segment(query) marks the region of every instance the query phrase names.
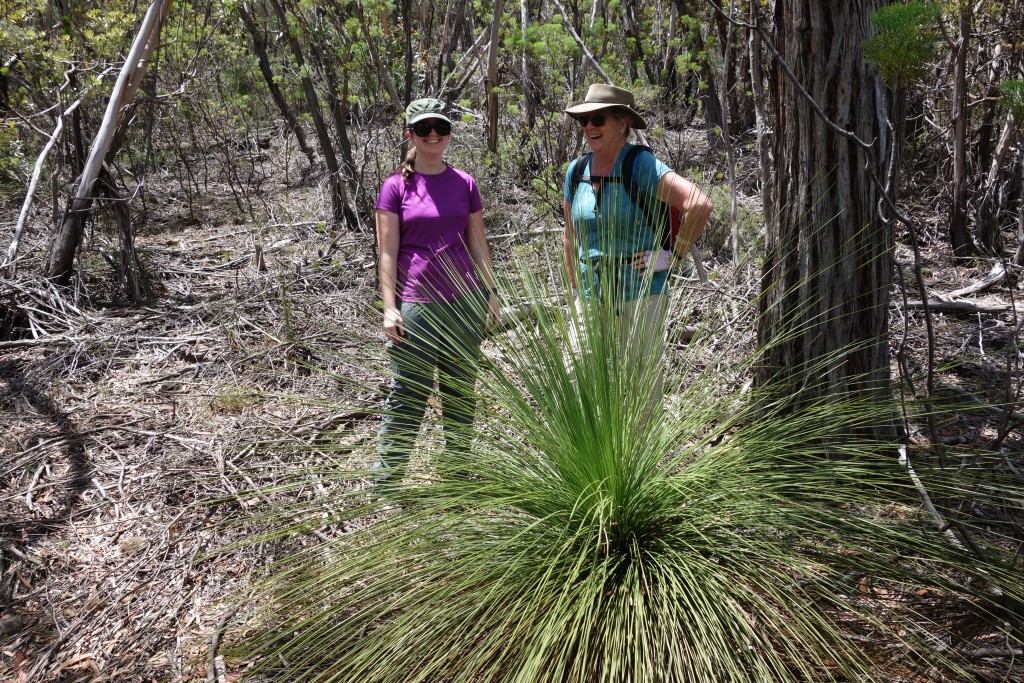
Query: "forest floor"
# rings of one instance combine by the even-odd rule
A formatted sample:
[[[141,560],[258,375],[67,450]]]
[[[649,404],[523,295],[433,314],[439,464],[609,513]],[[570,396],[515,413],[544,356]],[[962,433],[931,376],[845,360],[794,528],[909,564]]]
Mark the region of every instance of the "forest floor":
[[[304,185],[267,201],[277,207],[273,222],[241,219],[229,188],[205,198],[200,220],[194,222],[171,192],[153,194],[149,219],[138,227],[137,245],[151,296],[138,306],[124,303],[103,254],[116,249],[98,228],[83,254],[84,278],[74,294],[42,285],[34,275],[46,234],[35,234],[23,248],[22,276],[0,284],[0,681],[168,681],[235,680],[236,672],[218,657],[219,639],[232,613],[226,601],[275,558],[273,546],[248,546],[232,552],[216,552],[245,537],[245,527],[224,525],[228,510],[247,506],[237,493],[253,484],[238,465],[258,455],[268,461],[316,451],[325,434],[344,445],[353,469],[369,466],[376,426],[373,416],[385,389],[382,336],[374,313],[375,263],[371,234],[325,230],[319,189]],[[988,401],[1019,386],[1014,283],[1004,281],[967,295],[975,309],[934,311],[936,356],[946,367],[940,378],[945,391],[977,393]],[[557,254],[561,243],[556,222],[518,204],[497,207],[488,225],[496,262],[534,249]],[[953,292],[985,279],[991,265],[954,266],[938,232],[941,221],[921,207],[925,270],[932,295]],[[982,411],[951,414],[937,426],[943,439],[987,447],[997,438],[999,414]],[[923,365],[929,342],[919,309],[898,306],[892,311],[893,347],[904,347],[911,366]],[[704,252],[719,294],[748,302],[756,291],[756,270],[731,268],[726,257]],[[1016,429],[1000,445],[1016,463],[1023,455]],[[912,250],[901,240],[896,260],[912,264]],[[12,224],[17,198],[3,208],[3,224]],[[1004,661],[977,662],[996,676]]]

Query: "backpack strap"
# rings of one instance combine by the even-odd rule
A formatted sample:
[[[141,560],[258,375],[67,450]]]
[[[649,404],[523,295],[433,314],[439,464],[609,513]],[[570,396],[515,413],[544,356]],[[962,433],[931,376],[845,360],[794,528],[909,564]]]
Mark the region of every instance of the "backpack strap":
[[[651,148],[643,145],[633,145],[626,153],[623,159],[621,167],[622,177],[622,181],[628,195],[635,206],[640,209],[649,225],[651,220],[648,210],[647,202],[639,202],[639,191],[634,181],[634,168],[636,160],[640,153],[645,151],[653,155]]]
[[[569,204],[572,205],[577,187],[584,177],[584,171],[589,164],[593,156],[593,152],[590,152],[578,158],[575,162],[573,166],[570,178],[570,191]]]
[[[634,167],[638,156],[643,152],[654,154],[650,147],[642,145],[634,145],[627,151],[622,163],[622,181],[628,195],[633,203],[642,213],[649,228],[655,231],[663,233],[660,237],[662,247],[672,252],[672,244],[674,236],[670,231],[671,226],[663,223],[671,217],[663,220],[665,211],[671,212],[671,208],[660,203],[654,207],[650,206],[650,200],[640,202],[639,190],[634,181]]]

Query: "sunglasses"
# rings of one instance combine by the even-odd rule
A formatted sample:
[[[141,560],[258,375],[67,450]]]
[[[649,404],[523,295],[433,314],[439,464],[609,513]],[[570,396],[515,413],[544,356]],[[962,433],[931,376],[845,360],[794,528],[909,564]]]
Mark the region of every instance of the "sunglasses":
[[[581,127],[585,127],[589,124],[591,124],[595,127],[600,127],[604,125],[608,116],[604,114],[597,114],[593,115],[581,115],[576,117],[576,119],[579,123]]]
[[[425,137],[429,135],[433,129],[440,136],[448,136],[451,132],[451,125],[448,121],[436,120],[432,121],[427,120],[417,122],[409,128],[419,137]]]

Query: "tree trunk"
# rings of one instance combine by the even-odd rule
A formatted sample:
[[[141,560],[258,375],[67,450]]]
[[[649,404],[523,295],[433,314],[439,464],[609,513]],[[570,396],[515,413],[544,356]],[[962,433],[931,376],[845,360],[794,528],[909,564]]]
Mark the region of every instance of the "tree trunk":
[[[730,189],[730,232],[733,264],[739,267],[741,260],[741,251],[738,214],[738,201],[736,181],[736,164],[732,141],[731,125],[734,120],[732,107],[727,107],[723,113],[722,137],[725,142],[728,182]],[[728,4],[729,19],[722,50],[723,60],[723,76],[720,82],[722,87],[722,101],[727,102],[731,101],[729,88],[730,76],[733,68],[732,61],[735,52],[733,48],[734,22],[736,12],[735,0],[730,0]]]
[[[431,47],[435,45],[433,38],[433,27],[434,11],[433,2],[420,1],[418,5],[419,9],[419,37],[418,56],[423,64],[429,64],[429,56]],[[426,96],[434,93],[430,70],[428,68],[421,70],[418,74],[422,79],[422,88],[419,96]]]
[[[265,34],[256,23],[249,9],[247,1],[238,5],[238,12],[253,41],[253,47],[257,56],[260,70],[272,99],[284,119],[287,130],[294,135],[301,150],[306,156],[311,166],[315,163],[315,153],[306,140],[305,133],[277,83],[271,66],[266,47]]]
[[[629,62],[630,73],[632,80],[636,81],[639,75],[636,69],[636,63],[643,64],[644,73],[649,83],[656,84],[660,81],[652,69],[652,65],[648,63],[644,50],[644,42],[646,38],[642,33],[640,22],[640,13],[637,0],[623,0],[622,5],[623,28],[630,49]]]
[[[0,118],[5,118],[10,115],[11,111],[9,100],[9,91],[8,74],[13,67],[20,59],[20,55],[12,55],[4,64],[0,71]]]
[[[992,154],[988,173],[981,188],[981,198],[978,208],[978,233],[980,241],[992,255],[1002,254],[1000,217],[1005,207],[1002,201],[1003,195],[1000,191],[1000,170],[1005,160],[1006,155],[1010,148],[1016,131],[1016,123],[1012,110],[1008,114]]]
[[[1017,227],[1018,247],[1013,262],[1017,265],[1024,265],[1024,153],[1018,153],[1017,175],[1016,182],[1018,190],[1019,205],[1018,208],[1018,222]]]
[[[119,262],[113,263],[118,285],[130,302],[139,303],[142,299],[140,280],[141,265],[134,244],[134,230],[126,198],[121,195],[114,179],[107,170],[103,169],[100,173],[97,184],[98,189],[108,201],[118,229],[121,245]]]
[[[290,28],[286,14],[280,0],[272,0],[272,4],[288,40],[298,71],[301,75],[300,82],[306,105],[306,111],[313,121],[320,148],[328,173],[328,184],[331,201],[333,222],[337,225],[345,225],[351,229],[357,229],[358,223],[352,220],[353,214],[346,201],[345,193],[340,180],[341,171],[326,122],[323,115],[312,77],[306,66],[304,52],[298,38]]]
[[[356,166],[348,133],[348,103],[342,93],[348,82],[346,66],[339,64],[331,50],[313,52],[329,89],[328,98],[337,141],[341,156],[339,171],[339,191],[341,195],[344,222],[354,229],[358,224],[358,218],[352,208],[349,198],[349,190],[356,190]],[[340,74],[345,84],[338,80]],[[321,17],[325,22],[327,17]]]
[[[563,20],[567,28],[574,36],[584,54],[575,77],[568,91],[567,107],[571,104],[577,86],[585,82],[587,74],[592,66],[600,68],[596,58],[588,52],[585,45],[576,32],[565,8],[559,0],[552,0],[563,16]],[[569,139],[573,129],[572,119],[568,116],[564,116],[555,150],[554,165],[560,168],[567,158],[567,151]],[[589,22],[589,28],[592,32],[603,5],[603,0],[591,0],[591,12]],[[608,80],[606,74],[601,73]]]
[[[162,27],[171,8],[173,0],[153,0],[146,14],[112,91],[107,109],[89,153],[75,191],[67,206],[60,224],[49,245],[43,263],[44,275],[59,285],[66,285],[70,280],[74,258],[80,242],[86,217],[92,206],[94,186],[106,159],[112,159],[124,134],[118,132],[119,127],[128,125],[120,120],[122,112],[129,106],[143,79]]]
[[[720,146],[722,141],[720,131],[724,123],[722,103],[719,97],[718,89],[713,85],[716,79],[707,57],[700,57],[700,81],[708,86],[702,89],[699,94],[703,109],[708,142],[715,147]],[[697,17],[691,6],[691,0],[674,0],[679,16]],[[692,49],[696,54],[706,53],[708,40],[702,32],[694,42]]]
[[[497,153],[498,127],[498,99],[496,91],[498,74],[497,61],[500,46],[500,30],[502,19],[504,0],[495,0],[490,35],[490,45],[488,54],[487,71],[485,82],[485,90],[487,103],[488,121],[488,148],[491,153]]]
[[[389,95],[393,106],[397,112],[404,112],[405,105],[401,96],[397,90],[375,47],[375,40],[370,32],[367,18],[360,3],[355,3],[354,9],[359,20],[360,29],[372,63],[380,81]],[[405,92],[406,102],[410,100],[407,92]]]
[[[770,150],[770,136],[765,109],[766,96],[764,89],[764,74],[762,70],[763,55],[761,33],[761,11],[758,3],[750,3],[750,27],[749,31],[751,87],[752,97],[755,113],[755,128],[758,152],[762,203],[767,224],[772,222],[773,189]]]
[[[533,130],[536,124],[538,105],[541,97],[538,85],[537,69],[535,61],[529,58],[527,44],[527,34],[533,12],[529,0],[520,0],[520,30],[521,34],[520,77],[522,85],[523,101],[525,122],[524,141]]]
[[[793,73],[787,76],[776,62],[771,95],[775,188],[762,282],[761,315],[758,336],[763,355],[758,380],[763,385],[770,383],[798,404],[832,395],[868,390],[887,392],[890,383],[887,338],[887,308],[892,270],[892,235],[876,214],[879,194],[866,169],[878,174],[881,155],[875,143],[867,149],[856,138],[869,143],[879,136],[883,123],[877,102],[878,82],[865,63],[861,47],[869,26],[868,15],[880,2],[777,0],[775,11],[775,40],[782,61]],[[808,95],[821,109],[816,112],[808,100]]]
[[[953,120],[954,124],[953,141],[953,159],[949,216],[951,245],[956,258],[970,258],[976,255],[977,251],[971,237],[967,221],[968,185],[967,183],[967,133],[968,117],[967,98],[968,88],[966,70],[972,27],[972,11],[970,2],[962,2],[960,14],[960,35],[956,45],[954,60]]]

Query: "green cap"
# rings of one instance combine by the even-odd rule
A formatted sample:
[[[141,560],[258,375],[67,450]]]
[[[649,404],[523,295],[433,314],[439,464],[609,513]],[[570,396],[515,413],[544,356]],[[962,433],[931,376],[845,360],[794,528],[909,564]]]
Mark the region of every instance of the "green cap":
[[[430,118],[443,120],[451,124],[451,120],[443,113],[446,107],[446,103],[438,99],[432,98],[422,98],[414,101],[409,104],[406,110],[406,124],[409,126],[421,120]]]

